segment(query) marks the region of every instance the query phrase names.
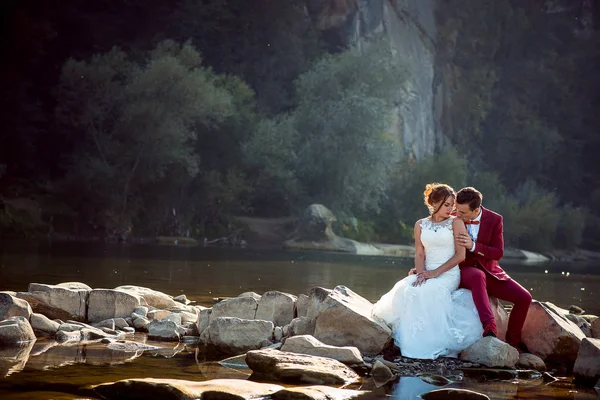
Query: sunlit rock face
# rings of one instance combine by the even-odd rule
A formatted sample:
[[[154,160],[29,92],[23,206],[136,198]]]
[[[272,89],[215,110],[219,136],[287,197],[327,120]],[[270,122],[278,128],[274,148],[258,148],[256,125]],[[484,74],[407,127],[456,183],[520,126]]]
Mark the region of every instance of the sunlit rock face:
[[[321,32],[323,38],[332,50],[340,50],[352,44],[364,45],[366,39],[373,37],[384,37],[389,41],[394,55],[407,69],[410,75],[408,93],[399,95],[405,100],[398,108],[398,112],[391,129],[403,142],[406,147],[417,159],[433,152],[437,145],[442,144],[443,138],[435,119],[434,93],[438,90],[434,81],[436,52],[435,45],[437,32],[434,14],[436,0],[306,0],[307,9],[314,24]]]

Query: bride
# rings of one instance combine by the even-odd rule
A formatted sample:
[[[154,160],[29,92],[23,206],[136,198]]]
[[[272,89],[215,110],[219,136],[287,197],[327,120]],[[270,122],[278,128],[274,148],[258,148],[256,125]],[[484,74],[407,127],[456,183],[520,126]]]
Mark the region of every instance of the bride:
[[[455,245],[454,236],[467,231],[463,221],[451,215],[454,207],[455,193],[451,187],[444,184],[433,183],[427,185],[424,193],[425,203],[430,211],[430,216],[417,221],[414,228],[415,246],[415,266],[417,274],[408,276],[400,281],[373,306],[373,316],[381,319],[391,327],[395,344],[400,348],[402,355],[410,358],[433,359],[443,356],[456,357],[458,353],[471,345],[481,338],[483,330],[470,290],[464,289],[457,290],[460,282],[460,272],[458,264],[465,259],[465,247]]]

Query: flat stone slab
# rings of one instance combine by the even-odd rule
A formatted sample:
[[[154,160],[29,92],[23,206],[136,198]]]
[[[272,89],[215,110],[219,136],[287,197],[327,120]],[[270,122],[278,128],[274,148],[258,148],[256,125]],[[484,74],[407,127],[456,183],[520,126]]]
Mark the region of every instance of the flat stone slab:
[[[250,368],[254,372],[253,376],[259,379],[269,381],[279,381],[289,383],[295,383],[325,385],[342,385],[352,383],[359,380],[359,376],[350,368],[338,361],[322,357],[292,353],[269,349],[249,351],[246,355],[246,362]]]
[[[202,382],[171,379],[163,379],[145,378],[143,379],[130,379],[94,386],[93,391],[105,399],[110,400],[124,399],[133,400],[186,400],[209,399],[245,400],[266,397],[284,388],[282,386],[235,379],[216,379]]]

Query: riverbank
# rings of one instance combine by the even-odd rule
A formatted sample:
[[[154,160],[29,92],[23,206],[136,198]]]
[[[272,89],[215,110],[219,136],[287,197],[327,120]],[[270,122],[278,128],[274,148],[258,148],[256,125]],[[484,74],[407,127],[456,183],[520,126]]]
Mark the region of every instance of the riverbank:
[[[209,307],[194,305],[184,294],[175,297],[144,287],[127,285],[109,289],[93,289],[84,283],[66,282],[56,285],[30,283],[27,292],[0,292],[0,341],[3,345],[0,364],[5,380],[0,380],[0,392],[10,390],[10,382],[25,382],[35,369],[38,383],[43,371],[81,364],[111,367],[112,373],[87,376],[86,369],[79,378],[31,385],[28,390],[42,389],[111,399],[143,394],[145,399],[183,398],[176,393],[193,393],[196,399],[208,389],[245,398],[251,393],[258,393],[265,398],[282,399],[296,398],[301,393],[304,399],[322,399],[326,393],[337,398],[385,398],[391,393],[403,398],[443,390],[446,396],[467,388],[484,400],[506,395],[506,388],[518,392],[520,386],[541,395],[567,395],[567,389],[593,395],[595,365],[587,360],[600,350],[600,340],[591,339],[567,316],[568,312],[544,302],[534,302],[529,312],[523,339],[533,354],[520,354],[498,338],[483,338],[463,351],[458,358],[440,358],[436,360],[419,360],[403,357],[400,350],[392,345],[390,327],[371,317],[372,304],[345,286],[330,288],[314,287],[305,294],[294,295],[276,291],[243,293],[239,296],[221,300]],[[195,369],[174,364],[175,370],[158,376],[150,369],[144,374],[124,375],[116,380],[114,371],[119,365],[137,363],[145,353],[171,358],[183,351]],[[496,320],[502,333],[508,311],[492,298]],[[586,316],[593,322],[588,334],[595,337],[597,317]],[[220,372],[211,375],[213,360],[219,360]],[[416,379],[418,384],[403,384],[405,379]]]

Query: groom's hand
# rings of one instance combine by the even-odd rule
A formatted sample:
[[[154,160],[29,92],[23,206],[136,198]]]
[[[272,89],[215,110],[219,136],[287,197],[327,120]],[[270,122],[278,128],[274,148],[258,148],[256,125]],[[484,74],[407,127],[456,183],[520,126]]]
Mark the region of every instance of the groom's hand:
[[[467,250],[471,250],[473,246],[473,242],[469,235],[465,233],[459,233],[456,238],[456,240],[457,244],[461,246],[466,248]]]

